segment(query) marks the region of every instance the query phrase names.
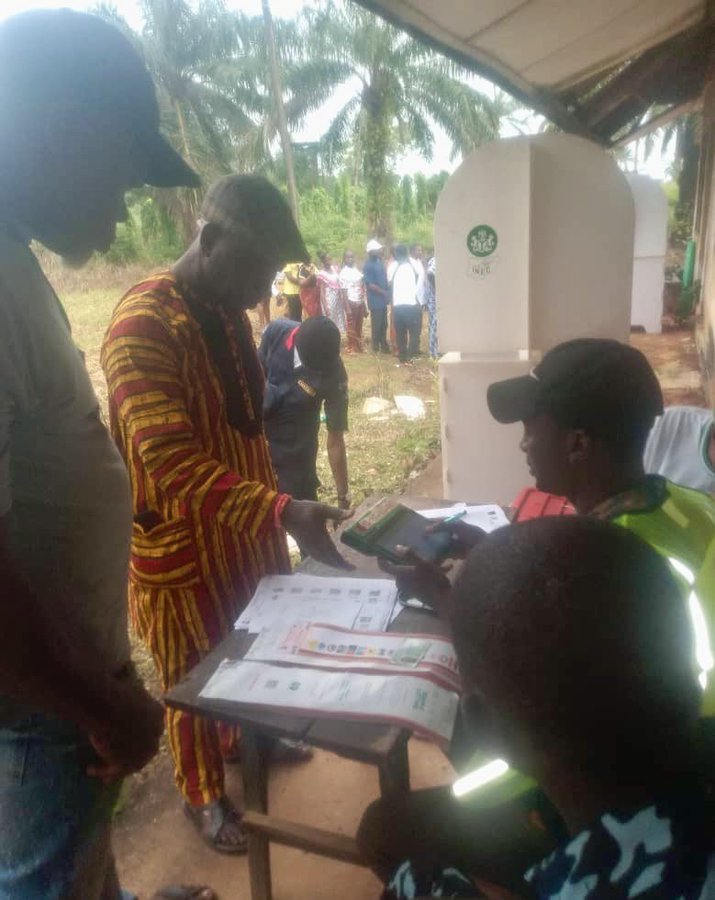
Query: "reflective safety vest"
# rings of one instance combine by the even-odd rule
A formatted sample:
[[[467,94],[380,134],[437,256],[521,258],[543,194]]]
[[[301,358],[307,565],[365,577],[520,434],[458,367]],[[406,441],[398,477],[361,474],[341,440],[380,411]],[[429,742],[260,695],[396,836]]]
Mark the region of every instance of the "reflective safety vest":
[[[658,477],[664,488],[662,503],[644,509],[626,508],[623,512],[602,516],[632,531],[666,558],[681,585],[691,618],[694,634],[694,658],[703,692],[702,716],[715,716],[715,671],[713,658],[715,649],[715,501],[709,495],[676,485]],[[536,787],[536,783],[499,760],[478,752],[469,761],[466,774],[452,785],[455,796],[469,795],[469,803],[483,804],[485,808],[503,803]]]
[[[702,711],[703,716],[715,716],[715,676],[713,654],[715,646],[715,501],[708,495],[666,481],[666,500],[655,509],[640,511],[629,511],[613,518],[613,522],[631,530],[665,557],[682,585],[694,629],[694,655],[704,693]]]

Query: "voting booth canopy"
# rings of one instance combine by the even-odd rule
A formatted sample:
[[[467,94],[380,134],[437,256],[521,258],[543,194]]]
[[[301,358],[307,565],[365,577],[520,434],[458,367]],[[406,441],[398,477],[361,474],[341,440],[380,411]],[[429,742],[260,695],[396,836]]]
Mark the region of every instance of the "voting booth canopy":
[[[440,309],[438,323],[440,349],[465,353],[500,353],[521,350],[542,352],[565,339],[585,334],[627,339],[630,323],[628,304],[624,304],[623,285],[631,282],[634,215],[633,200],[625,178],[607,152],[584,139],[559,133],[495,141],[474,152],[450,177],[440,197],[435,214],[435,252],[439,267]]]
[[[647,332],[660,333],[662,328],[664,274],[667,245],[668,203],[661,183],[645,175],[631,173],[626,176],[633,195],[635,212],[633,280],[632,285],[631,325],[643,327]]]
[[[528,373],[545,352],[564,340],[587,336],[629,340],[633,257],[634,203],[628,183],[611,156],[591,142],[571,135],[546,134],[495,141],[471,154],[448,180],[440,198],[435,215],[435,251],[438,262],[439,317],[440,385],[444,489],[448,498],[508,504],[530,480],[519,445],[520,426],[502,426],[493,421],[486,405],[486,387],[493,381]]]

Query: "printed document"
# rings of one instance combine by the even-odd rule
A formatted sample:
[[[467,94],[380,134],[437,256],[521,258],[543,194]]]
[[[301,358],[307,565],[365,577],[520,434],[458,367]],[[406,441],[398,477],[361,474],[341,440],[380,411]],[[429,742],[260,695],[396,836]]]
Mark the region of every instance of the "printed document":
[[[292,575],[271,575],[262,578],[252,599],[235,624],[235,629],[245,629],[254,634],[277,625],[285,626],[301,622],[319,622],[351,629],[374,631],[385,631],[389,624],[397,596],[396,586],[391,580],[317,576],[297,573]]]
[[[278,666],[257,662],[224,660],[199,695],[205,698],[232,701],[241,705],[288,711],[317,718],[331,718],[388,723],[411,728],[445,745],[450,741],[458,708],[458,695],[420,677],[401,674],[383,675]]]
[[[364,632],[311,623],[284,626],[266,629],[258,635],[244,658],[248,660],[341,670],[376,672],[383,674],[412,673],[433,681],[448,689],[459,691],[461,687],[456,656],[453,646],[448,640],[431,635]]]
[[[459,519],[466,523],[480,528],[487,533],[509,524],[509,520],[501,507],[493,504],[485,505],[469,506],[463,503],[457,503],[450,507],[418,510],[420,515],[429,519],[440,519],[464,513]]]

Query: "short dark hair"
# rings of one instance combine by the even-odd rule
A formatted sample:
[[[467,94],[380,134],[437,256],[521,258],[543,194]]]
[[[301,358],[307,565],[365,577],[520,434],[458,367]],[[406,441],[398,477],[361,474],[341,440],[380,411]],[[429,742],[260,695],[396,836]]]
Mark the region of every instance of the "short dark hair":
[[[341,335],[338,328],[330,319],[324,316],[313,316],[303,321],[296,332],[295,344],[303,364],[312,369],[322,372],[329,372],[335,369],[340,358]]]
[[[539,519],[503,528],[489,535],[470,555],[454,589],[451,610],[454,640],[466,685],[476,685],[489,701],[492,694],[508,719],[545,748],[554,747],[592,773],[603,767],[623,772],[640,765],[650,755],[662,758],[670,741],[692,727],[697,720],[702,695],[697,684],[692,630],[684,598],[667,562],[654,549],[623,527],[585,517]]]
[[[408,254],[407,247],[403,244],[396,244],[393,249],[393,255],[396,260],[403,260],[407,258]]]
[[[591,433],[588,427],[583,429],[586,434],[605,445],[608,449],[609,456],[617,463],[630,463],[642,460],[648,438],[656,419],[650,417],[647,421],[635,422],[631,423],[629,427],[607,436]]]

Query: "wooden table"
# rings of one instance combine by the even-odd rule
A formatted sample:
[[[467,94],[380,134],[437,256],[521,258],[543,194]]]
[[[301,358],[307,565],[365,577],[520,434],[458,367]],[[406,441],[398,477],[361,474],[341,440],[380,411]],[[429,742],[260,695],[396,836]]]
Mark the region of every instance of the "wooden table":
[[[231,701],[201,698],[199,693],[224,659],[242,659],[255,638],[244,631],[235,631],[226,638],[178,685],[165,696],[168,705],[205,717],[219,719],[240,725],[242,737],[241,754],[245,809],[244,823],[248,836],[248,855],[252,900],[272,900],[269,846],[272,841],[363,866],[354,838],[271,817],[268,813],[268,770],[271,741],[277,737],[297,739],[353,760],[377,766],[382,797],[399,796],[409,791],[409,768],[407,744],[411,731],[396,726],[330,719],[314,719],[241,706]],[[340,551],[357,568],[351,573],[343,573],[310,560],[301,565],[300,571],[312,574],[363,577],[387,577],[378,568],[376,562],[339,543]],[[389,628],[394,632],[418,632],[445,636],[447,626],[434,615],[423,611],[404,609]],[[402,496],[399,501],[415,509],[446,506],[448,501]],[[381,498],[372,496],[357,509],[358,516]]]

